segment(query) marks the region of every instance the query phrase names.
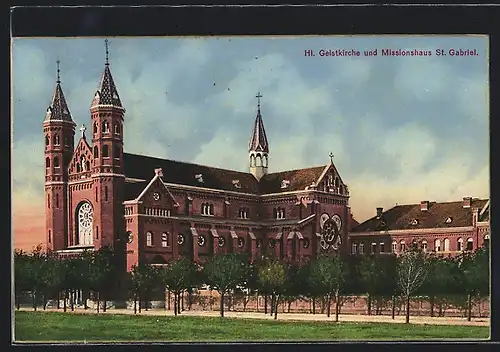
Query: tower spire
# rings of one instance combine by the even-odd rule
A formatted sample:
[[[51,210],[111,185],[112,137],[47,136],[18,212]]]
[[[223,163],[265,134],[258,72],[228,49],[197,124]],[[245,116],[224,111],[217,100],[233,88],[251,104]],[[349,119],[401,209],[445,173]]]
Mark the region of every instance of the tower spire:
[[[106,51],[105,64],[107,66],[109,66],[109,48],[108,39],[105,39],[105,47]]]
[[[56,62],[57,68],[57,83],[53,94],[51,103],[47,109],[44,121],[62,121],[69,122],[74,125],[74,121],[73,121],[61,86],[60,75],[60,62],[59,58]]]
[[[260,99],[262,96],[260,92],[258,92],[256,96],[258,104],[258,110],[260,113]]]

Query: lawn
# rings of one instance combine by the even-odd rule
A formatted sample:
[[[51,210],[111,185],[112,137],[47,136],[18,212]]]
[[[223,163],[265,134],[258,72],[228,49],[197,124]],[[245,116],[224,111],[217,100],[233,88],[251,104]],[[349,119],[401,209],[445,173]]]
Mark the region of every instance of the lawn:
[[[383,323],[313,322],[293,322],[229,318],[181,316],[152,316],[77,314],[50,312],[22,312],[15,312],[15,341],[75,342],[134,341],[194,342],[215,341],[253,341],[300,340],[304,341],[347,340],[418,340],[441,339],[487,339],[489,335],[489,327],[471,326],[447,326]]]

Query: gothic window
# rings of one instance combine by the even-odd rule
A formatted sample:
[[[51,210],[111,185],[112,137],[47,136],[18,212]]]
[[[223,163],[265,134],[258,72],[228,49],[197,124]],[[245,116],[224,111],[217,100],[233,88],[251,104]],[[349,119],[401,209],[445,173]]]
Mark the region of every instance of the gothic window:
[[[50,143],[50,138],[47,136],[45,136],[45,144],[47,147]]]
[[[94,146],[93,152],[95,160],[96,159],[99,157],[99,151],[97,146]]]
[[[53,145],[57,145],[56,146],[60,145],[60,141],[59,136],[57,133],[55,136],[54,134],[53,141]]]
[[[450,250],[450,241],[447,237],[444,241],[444,251],[446,252]]]
[[[239,218],[244,219],[248,219],[249,215],[249,209],[247,208],[240,208],[239,211]]]
[[[114,133],[116,134],[120,134],[120,124],[117,122],[114,126]]]
[[[104,145],[102,148],[102,155],[104,158],[108,158],[109,156],[109,147],[108,145]]]
[[[100,238],[99,237],[99,228],[100,227],[96,226],[96,239]]]
[[[203,203],[201,206],[201,214],[204,215],[214,215],[214,208],[213,204],[207,203]]]
[[[435,251],[436,252],[440,252],[441,250],[441,241],[438,239],[436,239],[434,243]]]
[[[463,243],[463,239],[461,238],[460,237],[457,241],[457,250],[459,251],[463,251],[464,249]]]
[[[56,208],[59,208],[59,195],[57,192],[56,197]]]
[[[364,243],[360,243],[359,246],[359,252],[360,254],[364,254]]]
[[[97,122],[94,122],[93,127],[93,133],[96,134],[98,133],[98,127]]]
[[[88,202],[84,202],[77,208],[76,225],[77,229],[76,233],[78,234],[77,240],[77,244],[83,245],[87,245],[92,244],[93,240],[93,236],[92,232],[93,226],[93,210],[91,206]]]
[[[81,172],[81,164],[79,163],[77,163],[76,168],[78,173]]]
[[[162,236],[162,247],[168,247],[168,237],[169,237],[168,233],[163,233]]]
[[[48,242],[51,243],[51,230],[48,230]]]
[[[109,125],[108,121],[104,121],[102,125],[102,129],[103,133],[109,133]]]
[[[331,174],[329,174],[327,180],[327,186],[333,186],[334,184],[333,179],[333,175]]]
[[[254,167],[255,165],[255,157],[252,153],[252,155],[250,155],[250,167]]]
[[[88,161],[87,160],[85,164],[86,170],[87,171],[91,170],[90,169],[90,162]]]
[[[398,242],[394,241],[392,243],[392,252],[395,253],[397,252],[397,243]]]
[[[153,234],[151,232],[147,232],[146,235],[146,244],[148,247],[152,247],[153,245]]]
[[[105,200],[107,203],[108,199],[108,188],[109,187],[105,186]]]
[[[467,243],[467,251],[472,251],[473,249],[473,240],[472,238],[468,238]]]
[[[50,166],[50,159],[48,156],[46,159],[46,168],[49,168]]]
[[[113,155],[114,153],[113,157],[116,159],[119,159],[120,157],[120,147],[117,145],[115,145],[113,149]]]
[[[50,200],[50,196],[48,193],[47,198],[47,205],[50,210],[50,203],[51,205]]]
[[[380,242],[380,253],[384,253],[385,252],[384,248],[385,250],[384,246],[385,246],[384,242]]]
[[[340,186],[340,182],[338,177],[336,177],[335,180],[335,187],[339,187]]]
[[[54,159],[53,163],[55,168],[59,167],[59,159],[56,155],[56,157],[54,157]]]
[[[268,167],[268,156],[266,155],[264,155],[263,161],[263,165],[264,167]]]
[[[274,208],[274,218],[277,219],[285,219],[285,209],[283,208]]]
[[[371,254],[375,254],[376,253],[376,249],[377,245],[374,241],[371,245]]]

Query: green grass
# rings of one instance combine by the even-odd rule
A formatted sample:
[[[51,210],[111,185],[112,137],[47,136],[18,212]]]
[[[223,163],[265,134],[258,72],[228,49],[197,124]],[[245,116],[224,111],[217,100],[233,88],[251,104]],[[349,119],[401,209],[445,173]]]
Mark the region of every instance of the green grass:
[[[389,323],[313,322],[293,322],[210,317],[174,316],[152,316],[77,314],[50,312],[22,312],[15,312],[15,341],[22,342],[44,341],[49,342],[59,341],[63,342],[146,341],[196,342],[215,341],[252,341],[301,340],[305,341],[336,340],[418,340],[441,339],[487,339],[489,335],[489,327],[475,326],[446,326]]]

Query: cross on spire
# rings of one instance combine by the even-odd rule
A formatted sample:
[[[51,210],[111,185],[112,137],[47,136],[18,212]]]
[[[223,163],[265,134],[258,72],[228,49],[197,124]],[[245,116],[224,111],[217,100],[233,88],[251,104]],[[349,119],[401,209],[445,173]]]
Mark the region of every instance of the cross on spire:
[[[108,39],[105,39],[106,56],[106,60],[105,64],[108,65],[109,65],[109,54],[108,43]]]
[[[86,127],[83,123],[79,130],[81,131],[82,137],[83,138],[85,138],[85,135]]]
[[[59,66],[60,62],[59,58],[56,62],[57,66],[57,83],[60,83],[60,70]]]
[[[260,92],[258,92],[256,96],[256,97],[258,101],[258,109],[260,109],[260,99],[262,96]]]
[[[334,154],[331,152],[330,151],[329,155],[331,163],[333,164],[333,162]]]

